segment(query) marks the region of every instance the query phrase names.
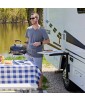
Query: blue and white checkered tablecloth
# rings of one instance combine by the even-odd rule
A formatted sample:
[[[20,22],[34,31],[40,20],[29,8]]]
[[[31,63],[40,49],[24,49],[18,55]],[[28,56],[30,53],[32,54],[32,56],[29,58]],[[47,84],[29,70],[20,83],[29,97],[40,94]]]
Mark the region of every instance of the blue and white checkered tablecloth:
[[[38,67],[34,65],[30,62],[19,64],[19,62],[19,61],[16,61],[15,61],[13,65],[0,64],[0,84],[25,84],[23,83],[37,84],[37,86],[40,78],[41,73]],[[16,62],[17,62],[18,62],[17,64]]]

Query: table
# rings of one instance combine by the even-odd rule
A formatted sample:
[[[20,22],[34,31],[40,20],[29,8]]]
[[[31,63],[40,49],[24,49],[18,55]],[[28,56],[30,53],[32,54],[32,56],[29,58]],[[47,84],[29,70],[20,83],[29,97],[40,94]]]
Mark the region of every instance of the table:
[[[1,89],[6,90],[4,89],[10,90],[19,89],[17,90],[22,89],[29,89],[31,93],[31,89],[35,88],[34,89],[38,88],[38,84],[41,74],[41,73],[38,67],[31,62],[30,61],[22,60],[24,61],[15,60],[14,62],[13,60],[13,65],[1,64],[0,65],[0,90],[3,90]]]

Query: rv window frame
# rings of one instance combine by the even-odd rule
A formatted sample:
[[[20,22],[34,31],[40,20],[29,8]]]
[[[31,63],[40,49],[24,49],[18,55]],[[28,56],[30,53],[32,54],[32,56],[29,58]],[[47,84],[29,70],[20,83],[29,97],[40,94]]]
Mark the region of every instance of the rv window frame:
[[[84,14],[85,12],[85,8],[77,8],[77,13],[80,14]]]

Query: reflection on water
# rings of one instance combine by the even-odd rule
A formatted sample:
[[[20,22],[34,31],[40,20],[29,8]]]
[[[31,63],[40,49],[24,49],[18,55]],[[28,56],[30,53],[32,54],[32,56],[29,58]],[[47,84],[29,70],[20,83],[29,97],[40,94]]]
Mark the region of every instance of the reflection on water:
[[[7,53],[9,52],[10,45],[11,47],[15,42],[16,39],[18,39],[22,41],[22,43],[23,45],[26,40],[25,35],[25,34],[28,24],[26,23],[27,24],[22,24],[18,23],[20,24],[0,24],[0,54]]]

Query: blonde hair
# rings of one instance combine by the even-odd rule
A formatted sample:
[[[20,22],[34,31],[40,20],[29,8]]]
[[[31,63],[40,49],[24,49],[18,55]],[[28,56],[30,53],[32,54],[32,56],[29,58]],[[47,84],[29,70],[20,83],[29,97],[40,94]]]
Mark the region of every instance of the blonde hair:
[[[39,21],[39,14],[34,12],[35,13],[31,13],[31,15],[35,15],[35,17],[37,17]]]

